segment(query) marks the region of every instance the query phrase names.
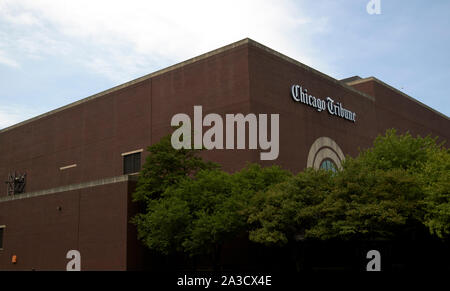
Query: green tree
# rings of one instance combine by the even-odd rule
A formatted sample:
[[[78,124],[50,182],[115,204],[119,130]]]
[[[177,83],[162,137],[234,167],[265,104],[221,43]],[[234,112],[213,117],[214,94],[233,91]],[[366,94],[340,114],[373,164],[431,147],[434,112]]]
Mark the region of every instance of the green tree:
[[[242,170],[234,174],[230,174],[218,169],[216,164],[206,162],[196,156],[194,150],[174,150],[171,145],[170,138],[166,137],[148,148],[150,154],[147,159],[140,174],[136,191],[133,195],[135,201],[143,202],[146,206],[145,211],[136,215],[131,221],[137,226],[138,236],[148,248],[164,254],[169,254],[180,252],[193,256],[203,254],[211,255],[214,267],[217,267],[222,245],[247,231],[247,209],[249,199],[259,191],[263,191],[268,187],[290,177],[290,173],[277,167],[262,168],[258,165],[250,164]]]
[[[149,248],[165,254],[180,252],[190,255],[209,254],[216,268],[222,244],[239,236],[248,234],[250,240],[267,245],[285,246],[302,239],[390,239],[402,234],[409,234],[425,226],[434,234],[444,239],[449,236],[450,208],[449,200],[450,162],[449,151],[430,137],[414,138],[410,134],[399,135],[393,130],[388,130],[385,135],[377,137],[372,148],[363,151],[355,158],[347,157],[343,164],[343,168],[336,173],[322,170],[309,169],[294,176],[276,166],[264,168],[255,164],[250,164],[240,171],[230,174],[220,170],[216,164],[206,162],[196,156],[194,150],[174,150],[167,137],[149,148],[150,153],[140,177],[134,199],[145,203],[146,210],[132,219],[137,226],[139,237]]]
[[[173,148],[171,144],[170,135],[164,137],[158,142],[148,147],[147,149],[149,153],[139,175],[137,186],[133,196],[133,201],[141,204],[143,211],[134,216],[130,221],[137,226],[138,237],[151,249],[167,254],[183,250],[181,244],[184,240],[185,234],[184,230],[190,220],[190,215],[189,208],[186,202],[175,197],[168,197],[161,199],[163,194],[168,188],[177,184],[189,177],[194,176],[199,171],[209,169],[217,169],[219,166],[213,163],[204,161],[196,155],[197,151],[190,149],[183,149],[177,150]]]
[[[323,239],[337,238],[342,239],[391,239],[401,234],[407,234],[416,231],[421,225],[425,213],[424,202],[425,194],[423,190],[423,180],[419,179],[418,175],[429,159],[429,153],[437,149],[436,140],[429,137],[413,137],[408,133],[398,136],[395,130],[388,130],[384,136],[379,136],[375,139],[373,147],[361,152],[356,158],[347,157],[343,164],[343,168],[335,177],[335,188],[322,202],[319,211],[320,218],[315,226],[307,230],[307,236]]]
[[[184,251],[182,245],[187,235],[186,230],[192,218],[188,204],[184,201],[176,197],[168,197],[164,199],[157,199],[149,201],[145,213],[138,214],[131,221],[136,224],[138,232],[138,238],[150,249],[166,255]]]
[[[257,194],[250,208],[249,223],[251,224],[250,239],[268,245],[284,245],[297,236],[315,239],[366,239],[370,240],[389,239],[401,236],[410,236],[422,230],[424,223],[434,233],[443,238],[449,231],[449,152],[430,137],[413,137],[408,133],[399,136],[395,130],[388,130],[385,135],[377,137],[372,148],[363,151],[355,158],[347,157],[343,164],[343,169],[334,174],[327,174],[320,171],[308,170],[285,182],[271,188],[267,192]]]
[[[335,187],[319,206],[317,224],[306,231],[306,236],[323,239],[367,239],[372,240],[393,238],[402,231],[417,225],[423,215],[423,208],[421,204],[423,197],[420,184],[414,176],[401,169],[383,170],[370,170],[358,165],[361,161],[349,161],[342,172],[336,175]],[[349,165],[354,162],[356,165]]]
[[[442,239],[447,239],[450,235],[450,150],[442,147],[437,150],[432,150],[429,152],[430,157],[428,161],[421,170],[420,174],[424,185],[426,214],[423,220],[424,224],[428,227],[431,233],[436,235]]]
[[[318,213],[317,208],[326,196],[328,196],[333,188],[333,175],[330,171],[308,169],[307,170],[289,178],[284,181],[257,193],[251,200],[249,207],[248,223],[252,226],[249,233],[250,240],[267,245],[284,245],[291,241],[301,239],[305,236],[305,231],[317,223]]]
[[[266,191],[260,191],[252,198],[249,208],[248,222],[250,227],[249,236],[250,240],[268,246],[281,246],[290,250],[290,258],[295,265],[298,271],[305,266],[303,260],[305,250],[302,243],[300,250],[298,242],[305,239],[305,231],[311,227],[317,224],[318,214],[317,208],[326,196],[329,195],[333,188],[333,173],[329,171],[321,170],[308,169],[295,176],[290,177],[283,182],[268,187]]]
[[[145,244],[149,248],[165,254],[169,254],[177,252],[182,252],[193,256],[199,254],[211,254],[214,263],[217,259],[221,244],[237,229],[242,226],[242,220],[235,210],[236,206],[231,197],[231,184],[230,175],[218,169],[212,170],[201,170],[192,177],[185,177],[176,184],[170,186],[162,193],[160,198],[152,200],[148,205],[147,212],[138,216],[141,219],[135,220],[140,231],[139,236]]]
[[[200,170],[207,169],[217,169],[220,165],[210,162],[206,162],[196,155],[198,151],[191,149],[183,149],[177,150],[172,147],[170,135],[164,137],[158,142],[148,147],[147,150],[149,153],[139,175],[137,186],[132,198],[136,202],[147,202],[151,200],[159,198],[164,191],[170,186],[189,176],[193,175]]]
[[[442,145],[437,144],[437,138],[431,138],[430,136],[424,137],[419,136],[415,137],[408,133],[398,135],[396,129],[388,129],[384,135],[380,135],[376,138],[372,147],[360,152],[356,159],[363,163],[364,167],[368,169],[374,170],[378,169],[383,170],[400,169],[407,170],[414,173],[420,172],[425,163],[429,160],[431,154],[441,149]]]
[[[187,203],[189,210],[188,224],[184,229],[184,241],[180,244],[183,251],[191,256],[202,254],[210,255],[215,268],[217,268],[223,244],[240,236],[247,233],[247,210],[250,199],[257,193],[290,177],[290,173],[275,166],[264,168],[254,164],[250,164],[240,171],[232,174],[217,170],[202,170],[193,177],[189,178],[170,188],[163,194],[163,200],[170,197]],[[171,223],[169,220],[161,224]]]
[[[187,203],[191,217],[185,229],[186,235],[184,240],[180,246],[184,252],[192,256],[202,254],[207,254],[211,256],[215,268],[219,259],[222,244],[230,238],[233,237],[238,230],[244,226],[241,218],[237,211],[237,204],[232,195],[232,182],[229,174],[219,170],[205,170],[199,172],[194,179],[187,179],[175,187],[170,188],[164,195],[166,197],[175,197]]]

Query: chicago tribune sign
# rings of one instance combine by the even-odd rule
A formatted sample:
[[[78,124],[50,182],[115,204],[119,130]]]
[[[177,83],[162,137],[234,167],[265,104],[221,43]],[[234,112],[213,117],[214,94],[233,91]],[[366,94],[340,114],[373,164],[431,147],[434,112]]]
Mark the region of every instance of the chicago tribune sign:
[[[308,90],[299,85],[292,85],[291,90],[291,94],[294,101],[303,103],[317,109],[318,113],[322,111],[327,110],[329,114],[334,115],[346,119],[350,121],[355,122],[356,118],[356,113],[344,108],[340,102],[336,102],[331,97],[326,97],[326,100],[319,99],[312,95],[308,94]]]

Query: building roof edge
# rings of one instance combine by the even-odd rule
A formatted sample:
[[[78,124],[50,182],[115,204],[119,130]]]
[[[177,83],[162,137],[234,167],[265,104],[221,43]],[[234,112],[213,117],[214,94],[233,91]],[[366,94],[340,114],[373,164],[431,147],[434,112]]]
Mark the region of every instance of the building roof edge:
[[[375,77],[371,76],[371,77],[364,78],[359,80],[352,81],[347,83],[349,86],[367,82],[369,81],[373,81],[399,94],[416,103],[427,109],[432,111],[432,112],[437,114],[443,117],[448,120],[450,119],[449,117],[444,114],[412,97],[405,93],[382,81]]]
[[[251,39],[247,39],[250,44],[260,48],[287,61],[303,68],[308,71],[336,84],[337,85],[368,99],[375,102],[375,97],[351,87],[344,83],[332,77],[298,61],[279,52],[266,46]]]
[[[447,116],[439,112],[404,93],[381,81],[373,77],[366,78],[346,83],[345,83],[323,73],[296,60],[274,50],[249,38],[245,38],[241,40],[200,55],[148,74],[130,81],[100,92],[71,103],[36,116],[18,123],[2,129],[0,129],[0,133],[2,133],[29,123],[67,109],[111,93],[134,85],[140,82],[147,80],[151,78],[180,68],[218,54],[243,45],[248,44],[255,46],[283,59],[325,79],[333,83],[372,101],[375,101],[375,97],[360,91],[350,86],[361,82],[365,82],[370,80],[374,80],[383,85],[395,91],[419,104],[448,119],[450,119]]]
[[[149,79],[156,76],[166,73],[207,58],[229,50],[243,45],[249,43],[250,39],[246,38],[241,40],[219,48],[175,64],[140,77],[119,85],[84,98],[47,112],[2,129],[0,129],[0,133],[13,129],[42,118],[70,108],[86,102],[103,96],[108,94],[134,85],[138,83]]]

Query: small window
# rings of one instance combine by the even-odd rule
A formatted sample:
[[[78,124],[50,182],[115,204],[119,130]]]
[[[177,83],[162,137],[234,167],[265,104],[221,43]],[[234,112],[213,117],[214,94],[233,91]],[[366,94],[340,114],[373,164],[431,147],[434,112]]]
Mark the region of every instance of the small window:
[[[0,250],[3,249],[3,235],[5,226],[0,226]]]
[[[320,166],[320,169],[328,170],[333,172],[337,172],[337,168],[334,162],[329,159],[325,159],[324,162],[323,160]]]
[[[141,153],[139,152],[137,153],[129,154],[123,156],[123,173],[125,174],[129,174],[139,172],[141,167]]]

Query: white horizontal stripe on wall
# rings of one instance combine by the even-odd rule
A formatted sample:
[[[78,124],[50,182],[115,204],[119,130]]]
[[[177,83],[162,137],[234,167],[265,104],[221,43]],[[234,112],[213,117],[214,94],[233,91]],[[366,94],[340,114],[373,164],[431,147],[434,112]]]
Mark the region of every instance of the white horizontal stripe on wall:
[[[71,168],[73,168],[77,166],[77,164],[70,164],[72,165],[65,166],[58,168],[61,170],[65,170]]]
[[[122,153],[121,156],[123,156],[136,153],[141,152],[143,152],[143,149],[140,149],[136,150],[128,152]]]

